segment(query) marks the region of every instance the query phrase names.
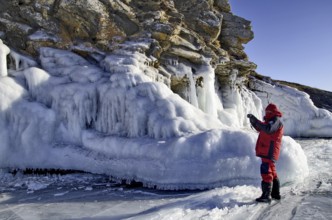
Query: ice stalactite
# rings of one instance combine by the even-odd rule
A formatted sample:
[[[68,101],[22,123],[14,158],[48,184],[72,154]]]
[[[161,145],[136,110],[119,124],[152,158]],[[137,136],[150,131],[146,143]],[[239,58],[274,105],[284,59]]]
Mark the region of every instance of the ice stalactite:
[[[262,110],[262,105],[260,100],[253,92],[245,88],[243,81],[245,80],[245,77],[239,75],[239,71],[236,69],[231,69],[227,74],[221,75],[219,80],[220,84],[220,92],[222,99],[223,103],[223,109],[219,113],[219,118],[222,123],[231,127],[235,127],[240,128],[249,126],[246,116],[249,113],[254,114],[260,118]]]
[[[180,85],[181,90],[177,88],[176,92],[180,94],[186,100],[192,105],[213,117],[218,118],[218,112],[223,109],[221,101],[216,91],[215,86],[215,73],[214,69],[210,64],[210,59],[204,58],[205,64],[195,65],[191,63],[185,62],[178,62],[173,63],[169,62],[169,65],[165,68],[176,76],[176,78],[182,78],[182,89]],[[184,85],[183,81],[185,81],[186,85]]]
[[[198,102],[198,100],[196,90],[196,80],[194,80],[194,77],[192,71],[188,71],[189,85],[189,101],[193,106],[198,107],[199,107]]]
[[[263,108],[261,99],[254,93],[245,87],[242,87],[240,91],[239,90],[239,94],[241,98],[241,106],[239,106],[239,126],[250,127],[250,123],[247,117],[247,114],[252,114],[256,116],[258,117],[256,118],[262,119]]]
[[[168,138],[181,135],[192,132],[198,132],[203,130],[207,127],[217,127],[221,125],[217,122],[213,123],[211,119],[207,117],[205,119],[204,113],[183,100],[177,95],[173,94],[171,90],[164,84],[154,82],[147,73],[151,70],[143,63],[145,55],[136,53],[128,53],[125,58],[122,53],[119,55],[112,55],[108,56],[102,61],[102,65],[106,71],[111,72],[110,82],[109,80],[98,86],[98,111],[96,123],[96,130],[108,134],[116,134],[127,137],[137,137],[148,136],[154,138]],[[203,117],[208,123],[202,120],[190,119],[192,112]],[[182,66],[187,72],[192,70],[188,67]],[[195,89],[194,80],[193,81],[193,89]]]
[[[106,83],[99,85],[97,90],[99,98],[98,111],[96,123],[96,130],[108,134],[115,134],[127,137],[137,137],[148,136],[154,138],[166,138],[180,135],[184,132],[184,128],[188,129],[190,127],[182,125],[181,118],[181,112],[183,112],[177,104],[175,95],[172,100],[172,93],[165,85],[152,82],[147,78],[137,74],[123,73],[112,74],[111,83]],[[196,131],[197,129],[192,121],[190,130]]]
[[[10,58],[11,56],[14,60],[15,66],[15,70],[17,71],[27,69],[27,68],[37,66],[37,62],[33,60],[34,59],[22,55],[12,50],[10,52]]]
[[[50,95],[49,94],[44,92],[45,87],[49,86],[48,85],[47,81],[50,79],[50,75],[48,73],[41,69],[34,67],[30,67],[32,68],[25,69],[23,72],[24,75],[28,86],[28,89],[33,99],[34,99],[45,104],[49,104],[50,102],[49,98],[46,98]]]
[[[238,74],[238,70],[234,69],[229,73],[227,80],[226,78],[226,82],[228,83],[224,83],[222,87],[222,91],[223,103],[225,108],[228,109],[236,108],[237,102],[239,100],[237,97],[238,94],[236,86],[236,79]]]
[[[169,58],[164,58],[163,62],[163,66],[159,67],[160,68],[165,72],[170,75],[172,75],[174,79],[172,81],[171,85],[173,92],[177,93],[179,95],[185,100],[194,106],[198,108],[199,107],[196,87],[197,81],[197,76],[196,76],[194,67],[189,62],[185,62],[173,57]]]
[[[15,158],[22,159],[24,154],[25,155],[31,154],[28,157],[30,161],[34,161],[33,157],[41,157],[40,153],[42,149],[47,149],[49,145],[53,140],[55,125],[55,114],[53,110],[49,109],[37,102],[32,102],[29,99],[29,95],[27,90],[10,77],[0,77],[0,124],[2,127],[2,131],[0,135],[1,146],[0,153],[0,164],[3,164],[7,162],[7,166],[11,166]],[[15,150],[15,154],[9,153]],[[20,162],[21,166],[25,162]]]
[[[95,120],[97,109],[97,96],[96,91],[95,84],[89,84],[69,83],[67,84],[59,85],[51,91],[52,101],[52,108],[57,114],[58,118],[60,121],[60,134],[63,139],[73,143],[81,143],[81,132],[85,129],[91,127]]]
[[[20,68],[20,64],[19,66],[20,62],[20,58],[19,54],[12,51],[11,50],[10,54],[13,59],[14,59],[15,65],[15,70],[19,70]]]
[[[12,109],[8,114],[8,130],[11,131],[9,135],[11,146],[18,149],[19,148],[25,153],[32,153],[28,151],[37,151],[42,148],[49,145],[53,141],[55,125],[56,125],[55,121],[56,119],[54,110],[48,109],[36,102],[29,102],[26,100],[21,100],[18,102],[13,104]]]
[[[6,76],[8,75],[7,64],[7,56],[10,52],[10,49],[4,44],[3,43],[1,39],[0,40],[0,76]]]
[[[112,84],[105,83],[100,85],[99,85],[97,89],[99,98],[98,106],[98,110],[96,118],[95,128],[96,130],[105,134],[116,134],[120,136],[125,136],[124,129],[124,124],[126,111],[125,104],[125,95],[126,89],[116,89],[112,88]]]
[[[199,108],[203,110],[206,113],[216,118],[218,118],[218,112],[223,109],[223,107],[220,99],[218,95],[217,94],[215,87],[215,74],[214,70],[210,64],[208,64],[209,60],[208,59],[206,60],[207,64],[202,66],[201,68],[197,70],[197,76],[199,76],[203,78],[201,87],[198,87],[199,93],[198,91],[198,96]]]
[[[152,81],[147,77],[143,75],[126,73],[120,71],[120,73],[114,73],[110,78],[110,80],[98,85],[97,90],[99,99],[98,106],[98,113],[96,117],[96,123],[95,125],[97,130],[107,134],[117,134],[125,136],[129,133],[136,133],[134,132],[128,132],[133,128],[130,124],[135,122],[127,119],[129,111],[131,107],[135,102],[139,102],[139,100],[131,100],[131,102],[127,103],[128,96],[131,90],[135,90],[134,87],[141,83],[146,82]],[[143,113],[137,109],[133,109],[138,115]],[[142,109],[144,113],[147,109]],[[142,127],[145,123],[141,123]]]

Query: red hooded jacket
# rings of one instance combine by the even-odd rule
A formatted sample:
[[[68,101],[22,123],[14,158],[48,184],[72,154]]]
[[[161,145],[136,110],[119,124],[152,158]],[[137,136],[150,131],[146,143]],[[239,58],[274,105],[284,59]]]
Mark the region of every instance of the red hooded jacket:
[[[270,159],[274,161],[277,161],[279,157],[283,132],[283,125],[281,121],[280,122],[280,117],[282,117],[282,113],[278,110],[277,106],[273,104],[269,104],[265,109],[265,113],[264,122],[257,120],[252,124],[257,131],[259,131],[259,136],[256,145],[256,156],[263,158]]]

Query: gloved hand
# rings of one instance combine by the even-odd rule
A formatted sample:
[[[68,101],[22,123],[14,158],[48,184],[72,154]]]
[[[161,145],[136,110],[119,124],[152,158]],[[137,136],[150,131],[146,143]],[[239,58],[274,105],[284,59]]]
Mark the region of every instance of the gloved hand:
[[[249,118],[250,122],[253,126],[255,125],[258,119],[253,115],[252,114],[248,114],[247,117]]]

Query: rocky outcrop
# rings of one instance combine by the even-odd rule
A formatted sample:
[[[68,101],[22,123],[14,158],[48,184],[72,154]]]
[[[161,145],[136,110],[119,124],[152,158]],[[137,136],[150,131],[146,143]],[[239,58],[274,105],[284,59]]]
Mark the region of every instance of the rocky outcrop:
[[[0,10],[0,30],[4,32],[4,39],[6,43],[17,49],[34,55],[40,46],[50,46],[60,48],[68,48],[73,45],[81,43],[88,43],[104,49],[111,42],[113,37],[118,38],[124,38],[137,32],[139,28],[137,24],[129,19],[130,11],[126,11],[125,5],[119,1],[115,3],[89,0],[75,1],[71,1],[51,0],[47,1],[43,0],[15,0],[13,1],[1,1],[2,6]],[[127,12],[127,16],[124,12]]]
[[[216,85],[223,98],[227,99],[226,95],[238,85],[247,80],[247,75],[255,71],[256,65],[249,61],[242,45],[254,38],[249,21],[232,14],[228,0],[176,0],[142,0],[138,1],[122,0],[84,0],[80,1],[68,0],[15,0],[11,1],[1,1],[0,16],[0,36],[4,43],[17,52],[32,56],[37,61],[40,47],[50,47],[71,50],[93,62],[96,58],[95,54],[102,56],[115,50],[125,41],[149,41],[151,46],[143,51],[147,57],[151,57],[154,61],[149,64],[157,69],[162,81],[183,98],[193,103],[190,93],[204,86],[204,79],[202,75],[207,67],[214,70]]]

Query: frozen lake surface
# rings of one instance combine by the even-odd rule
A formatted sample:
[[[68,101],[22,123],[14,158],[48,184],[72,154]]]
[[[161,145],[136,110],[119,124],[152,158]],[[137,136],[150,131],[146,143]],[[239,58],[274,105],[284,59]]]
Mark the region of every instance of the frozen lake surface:
[[[253,200],[261,194],[259,183],[252,185],[248,179],[248,185],[239,185],[232,187],[224,187],[201,191],[163,191],[138,187],[132,188],[109,181],[108,176],[78,173],[63,175],[24,175],[19,173],[14,176],[4,171],[0,174],[0,219],[140,219],[292,219],[332,219],[332,212],[331,208],[332,200],[332,139],[308,139],[304,140],[297,140],[303,148],[307,157],[310,171],[309,176],[302,182],[283,183],[281,190],[282,198],[281,202],[274,201],[270,204],[256,204]]]

